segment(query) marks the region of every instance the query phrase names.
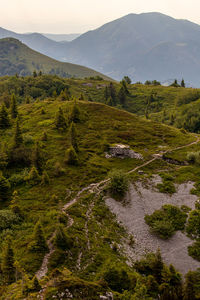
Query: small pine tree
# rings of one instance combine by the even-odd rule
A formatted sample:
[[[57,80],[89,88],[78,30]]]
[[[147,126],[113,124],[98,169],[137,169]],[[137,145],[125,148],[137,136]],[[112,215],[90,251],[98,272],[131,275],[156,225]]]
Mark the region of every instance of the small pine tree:
[[[186,300],[192,300],[196,299],[196,294],[195,289],[197,281],[197,277],[195,272],[190,271],[186,274],[185,278],[185,282],[183,292],[183,299]]]
[[[109,97],[109,93],[108,88],[106,85],[104,92],[105,101],[106,103]]]
[[[25,104],[30,104],[31,101],[30,96],[26,96],[25,100]]]
[[[183,78],[181,82],[181,87],[185,88],[185,82]]]
[[[5,145],[4,143],[3,146],[0,147],[0,169],[3,169],[7,166],[8,162],[8,157]]]
[[[125,106],[126,102],[126,92],[123,86],[122,86],[119,91],[118,94],[119,103],[123,106]]]
[[[34,69],[33,74],[34,79],[36,76],[37,78],[37,73]]]
[[[32,290],[35,291],[40,291],[41,290],[41,286],[36,276],[34,276],[32,282]]]
[[[81,92],[79,99],[80,100],[84,100],[84,96]]]
[[[33,166],[30,171],[27,177],[26,176],[26,181],[27,181],[32,185],[34,185],[40,182],[41,180],[37,170],[35,167],[36,166]]]
[[[14,254],[11,245],[11,241],[12,240],[8,239],[2,255],[2,262],[1,266],[3,278],[4,283],[6,284],[10,284],[14,282],[15,282],[15,275],[14,258]]]
[[[4,129],[10,127],[10,122],[7,110],[4,103],[3,103],[0,110],[0,129]]]
[[[77,134],[76,128],[74,122],[72,122],[70,128],[70,138],[71,144],[76,152],[78,152],[79,148],[78,150]]]
[[[18,114],[17,103],[15,94],[12,94],[11,97],[11,107],[10,105],[11,118],[13,119],[17,118]]]
[[[43,135],[41,138],[42,141],[47,141],[48,140],[46,130],[45,132],[44,130]]]
[[[67,164],[72,165],[77,165],[78,163],[78,157],[72,145],[67,151],[67,161],[66,159]]]
[[[14,214],[19,215],[17,216],[22,217],[22,214],[20,208],[18,204],[19,204],[19,199],[18,192],[15,190],[12,195],[12,199],[11,202],[10,207]]]
[[[43,158],[41,154],[41,150],[39,145],[39,141],[38,143],[37,141],[32,155],[32,162],[35,167],[36,167],[39,172],[42,170],[43,162]]]
[[[106,104],[110,106],[114,106],[114,103],[112,97],[109,97],[106,103]]]
[[[0,201],[5,201],[9,199],[10,195],[10,184],[8,180],[0,173]]]
[[[14,139],[13,148],[17,148],[23,143],[23,139],[21,131],[19,124],[19,120],[17,117],[15,131],[14,135]]]
[[[50,181],[49,177],[46,171],[43,171],[42,177],[41,180],[41,184],[43,185],[47,185],[51,182]]]
[[[64,129],[68,126],[66,126],[66,122],[63,112],[62,108],[60,106],[59,110],[56,115],[55,121],[55,125],[57,129]]]
[[[53,99],[54,98],[57,98],[57,91],[55,89],[52,94]]]
[[[80,110],[78,106],[77,105],[77,104],[75,100],[70,114],[69,120],[70,118],[70,122],[78,123],[80,120]]]
[[[56,232],[55,238],[54,239],[54,243],[56,247],[61,249],[64,250],[69,249],[71,246],[72,242],[70,238],[66,236],[66,234],[64,232],[62,227],[60,226],[58,226]]]
[[[33,235],[33,240],[29,245],[29,250],[33,251],[34,252],[42,252],[42,253],[46,252],[48,248],[44,236],[42,228],[39,221],[37,223],[34,228]]]

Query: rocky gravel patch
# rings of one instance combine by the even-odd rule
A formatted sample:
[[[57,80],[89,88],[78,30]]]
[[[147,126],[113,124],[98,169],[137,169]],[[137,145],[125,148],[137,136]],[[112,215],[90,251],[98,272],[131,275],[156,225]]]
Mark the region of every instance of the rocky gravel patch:
[[[117,201],[111,198],[106,198],[106,203],[110,209],[116,216],[118,220],[127,230],[130,234],[134,236],[135,242],[134,247],[127,246],[126,244],[125,251],[128,257],[134,261],[140,258],[149,252],[154,252],[159,248],[160,248],[164,261],[168,264],[172,264],[183,274],[187,273],[190,270],[194,270],[200,267],[200,263],[188,255],[187,247],[194,242],[183,233],[179,231],[171,238],[168,240],[163,240],[150,233],[149,227],[145,222],[143,217],[147,214],[151,214],[165,204],[170,204],[179,206],[184,205],[194,209],[197,198],[195,195],[191,195],[190,191],[193,187],[193,183],[189,182],[176,186],[176,193],[171,196],[167,194],[160,193],[155,186],[162,181],[159,176],[155,176],[152,180],[145,184],[140,182],[130,186],[130,188],[126,196],[125,204]]]

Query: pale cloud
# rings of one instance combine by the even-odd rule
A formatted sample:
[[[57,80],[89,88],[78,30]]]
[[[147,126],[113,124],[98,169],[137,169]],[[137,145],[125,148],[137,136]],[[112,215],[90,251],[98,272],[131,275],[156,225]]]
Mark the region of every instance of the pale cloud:
[[[42,32],[63,33],[82,32],[99,27],[105,23],[123,16],[130,13],[137,13],[157,11],[171,16],[177,18],[188,19],[199,24],[200,24],[200,17],[199,13],[200,9],[200,0],[122,0],[50,0],[0,0],[1,12],[0,26],[4,27],[11,30],[19,32],[26,32],[35,31]]]

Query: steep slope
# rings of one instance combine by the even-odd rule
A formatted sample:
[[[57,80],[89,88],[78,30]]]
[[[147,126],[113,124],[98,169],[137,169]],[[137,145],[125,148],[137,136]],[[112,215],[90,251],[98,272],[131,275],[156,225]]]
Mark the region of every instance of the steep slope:
[[[0,76],[17,74],[22,75],[28,75],[32,74],[34,70],[43,72],[49,74],[56,74],[65,77],[79,77],[100,76],[106,79],[107,77],[91,69],[81,66],[68,63],[63,63],[55,60],[37,52],[29,48],[17,40],[12,38],[6,38],[0,40]]]
[[[8,192],[7,197],[0,201],[0,214],[6,218],[7,222],[2,223],[0,229],[0,244],[5,245],[8,235],[12,240],[12,245],[17,268],[15,282],[10,286],[4,279],[5,267],[0,275],[0,296],[4,299],[51,299],[72,298],[71,293],[77,299],[98,299],[107,292],[123,294],[123,289],[127,290],[126,298],[137,292],[136,284],[142,284],[148,287],[148,281],[144,275],[136,274],[134,270],[126,264],[126,257],[123,252],[123,243],[128,244],[130,238],[124,228],[119,225],[104,203],[105,186],[108,181],[109,171],[113,169],[119,169],[129,173],[131,182],[138,178],[142,180],[163,169],[172,172],[178,172],[177,166],[169,165],[163,160],[159,159],[159,155],[165,151],[173,151],[180,146],[188,151],[191,147],[198,147],[199,139],[194,135],[180,131],[175,128],[140,118],[130,113],[98,103],[85,101],[61,101],[59,97],[49,97],[40,101],[31,100],[25,104],[25,97],[30,91],[25,84],[26,80],[32,88],[34,80],[48,92],[48,86],[42,84],[42,79],[47,80],[49,76],[23,78],[11,77],[9,86],[9,79],[5,78],[10,89],[22,94],[19,102],[24,104],[18,105],[19,117],[19,126],[21,130],[22,136],[17,147],[13,145],[16,135],[15,119],[11,119],[10,127],[0,130],[1,183],[3,174],[10,184],[5,187]],[[106,158],[105,153],[111,145],[120,143],[128,145],[143,156],[143,160],[128,158]],[[73,143],[76,139],[78,148],[77,152],[78,160],[74,165],[69,163],[68,151]],[[47,244],[46,248],[40,248],[43,234],[39,231],[39,244],[36,244],[36,234],[34,228],[39,219]],[[61,107],[66,122],[64,127],[56,128],[55,115]],[[199,178],[199,170],[192,166],[190,170],[194,180]],[[36,274],[40,280],[42,288],[29,279]],[[76,137],[72,137],[71,124],[73,119],[76,129]],[[116,286],[115,276],[113,286],[110,282],[119,271],[119,279]],[[4,246],[0,248],[0,257],[4,260]],[[13,225],[11,217],[15,213],[18,217]],[[38,167],[38,173],[33,169],[33,164]],[[179,172],[188,175],[184,168]],[[74,85],[80,85],[79,81],[74,80]],[[140,177],[139,170],[145,172]],[[117,272],[112,272],[112,268],[117,268]],[[18,81],[24,87],[22,91]],[[56,83],[59,78],[54,77]],[[12,83],[16,85],[14,89]]]

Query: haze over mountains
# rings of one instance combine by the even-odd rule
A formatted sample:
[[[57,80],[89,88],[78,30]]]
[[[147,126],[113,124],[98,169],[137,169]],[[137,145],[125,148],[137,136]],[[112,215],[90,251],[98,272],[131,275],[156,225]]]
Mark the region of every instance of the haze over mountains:
[[[168,16],[158,13],[146,13],[142,14],[131,14],[106,24],[99,28],[88,32],[69,42],[56,42],[40,34],[35,33],[31,34],[18,34],[0,28],[0,38],[11,36],[20,40],[35,50],[59,60],[83,65],[97,70],[116,79],[121,79],[124,75],[128,75],[135,81],[143,81],[156,79],[162,81],[174,78],[182,79],[182,77],[188,82],[195,86],[200,86],[200,26],[186,20],[177,20]]]

